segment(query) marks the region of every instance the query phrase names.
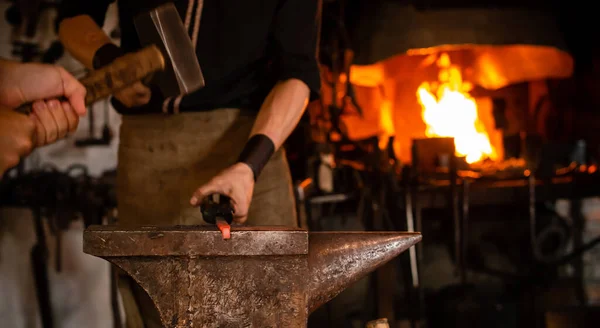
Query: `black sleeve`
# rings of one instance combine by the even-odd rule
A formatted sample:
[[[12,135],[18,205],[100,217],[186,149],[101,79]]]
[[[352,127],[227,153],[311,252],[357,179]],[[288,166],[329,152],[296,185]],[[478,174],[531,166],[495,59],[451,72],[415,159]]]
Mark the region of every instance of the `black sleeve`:
[[[56,26],[59,26],[60,22],[65,19],[81,15],[88,15],[101,27],[103,26],[108,8],[115,0],[62,0],[59,6],[57,19],[56,22]]]
[[[275,70],[278,74],[277,78],[279,81],[294,78],[302,81],[310,88],[310,101],[318,99],[320,94],[320,77],[317,56],[321,18],[321,0],[282,0],[277,12],[272,29],[275,43],[276,57],[274,61]]]

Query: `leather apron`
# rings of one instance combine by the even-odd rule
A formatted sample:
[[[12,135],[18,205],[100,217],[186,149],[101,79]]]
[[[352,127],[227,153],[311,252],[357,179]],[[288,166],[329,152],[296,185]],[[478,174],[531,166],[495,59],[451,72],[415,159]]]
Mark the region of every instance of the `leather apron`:
[[[156,114],[140,115],[124,115],[121,123],[117,175],[118,225],[192,225],[204,223],[199,208],[190,206],[189,201],[193,192],[220,172],[235,163],[249,137],[255,118],[255,113],[229,108],[203,112],[184,113],[173,115]],[[273,155],[256,182],[248,217],[247,225],[274,225],[297,226],[296,211],[291,178],[283,147]],[[158,316],[147,295],[130,279],[121,279],[120,289],[126,310],[127,327],[160,327]]]

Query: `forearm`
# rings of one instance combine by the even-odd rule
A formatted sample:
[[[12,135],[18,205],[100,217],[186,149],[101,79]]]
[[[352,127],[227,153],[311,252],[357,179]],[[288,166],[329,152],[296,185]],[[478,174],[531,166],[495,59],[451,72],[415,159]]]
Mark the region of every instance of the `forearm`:
[[[15,74],[17,74],[20,72],[18,70],[26,65],[31,65],[31,63],[23,63],[3,58],[0,58],[0,88],[4,89],[5,88],[10,87],[10,85],[6,85],[1,83],[7,83],[11,80],[8,78],[13,78]]]
[[[71,18],[67,18],[62,21],[59,26],[59,38],[61,42],[67,50],[74,58],[82,63],[87,69],[93,69],[93,60],[97,50],[107,43],[111,43],[110,39],[102,29],[96,23],[89,15],[80,15]]]
[[[0,102],[8,96],[6,95],[10,92],[12,81],[11,81],[14,75],[14,71],[16,66],[14,61],[9,60],[0,58]]]
[[[252,130],[251,135],[264,134],[272,140],[277,150],[280,147],[296,127],[308,103],[309,95],[309,89],[304,82],[296,79],[289,79],[276,84],[263,103],[260,110]]]

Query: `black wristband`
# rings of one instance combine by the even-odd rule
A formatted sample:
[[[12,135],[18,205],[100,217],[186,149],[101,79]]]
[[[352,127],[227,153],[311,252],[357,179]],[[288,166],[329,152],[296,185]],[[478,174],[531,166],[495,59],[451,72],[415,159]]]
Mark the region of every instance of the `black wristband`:
[[[98,49],[95,53],[92,62],[94,69],[98,69],[103,67],[109,64],[118,58],[124,55],[125,53],[121,48],[112,43],[107,43]]]
[[[262,170],[269,161],[275,150],[275,146],[272,140],[264,134],[258,134],[251,137],[248,141],[239,157],[237,162],[245,163],[253,170],[254,180],[256,181]]]

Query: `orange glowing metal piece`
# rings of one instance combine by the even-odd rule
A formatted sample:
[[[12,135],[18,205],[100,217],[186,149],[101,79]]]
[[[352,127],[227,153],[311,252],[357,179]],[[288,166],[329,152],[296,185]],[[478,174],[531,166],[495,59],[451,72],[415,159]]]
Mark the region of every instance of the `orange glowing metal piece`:
[[[216,220],[216,224],[220,231],[221,231],[223,238],[224,239],[230,239],[230,232],[231,228],[229,224],[223,219],[221,218],[217,218]]]

